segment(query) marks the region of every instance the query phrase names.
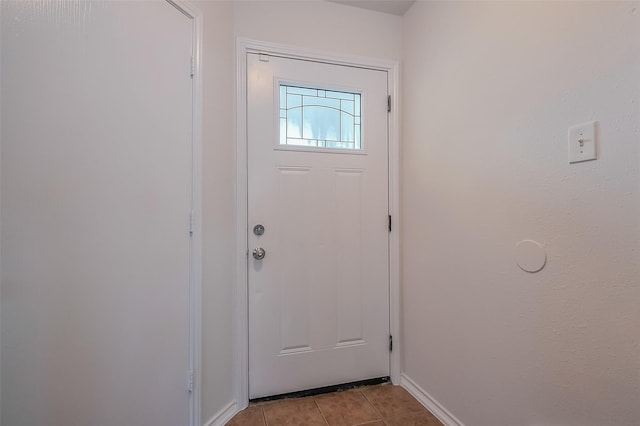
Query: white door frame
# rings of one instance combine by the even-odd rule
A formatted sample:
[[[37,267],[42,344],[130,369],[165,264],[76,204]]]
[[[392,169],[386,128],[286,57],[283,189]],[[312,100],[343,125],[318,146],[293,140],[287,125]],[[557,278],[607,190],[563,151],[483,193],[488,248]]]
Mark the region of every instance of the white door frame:
[[[241,38],[237,38],[236,43],[237,77],[236,168],[236,277],[234,307],[233,351],[235,364],[233,374],[235,387],[234,392],[238,410],[246,408],[249,400],[248,375],[249,350],[248,345],[249,326],[248,315],[248,231],[247,227],[248,205],[247,123],[246,96],[247,53],[261,53],[295,59],[299,59],[387,71],[389,93],[392,97],[393,103],[388,122],[389,154],[389,213],[393,219],[393,226],[389,236],[390,332],[394,338],[393,350],[390,354],[390,380],[397,385],[400,381],[400,309],[399,272],[400,268],[399,249],[399,169],[400,159],[399,138],[399,63],[394,61],[385,61],[332,54]]]
[[[191,141],[192,151],[191,155],[192,161],[192,198],[190,256],[189,309],[189,377],[185,377],[185,386],[191,386],[192,391],[189,400],[189,426],[201,426],[201,356],[202,336],[201,332],[202,324],[202,228],[201,224],[202,212],[202,46],[202,12],[188,1],[184,0],[165,0],[193,22],[192,59],[192,126]]]

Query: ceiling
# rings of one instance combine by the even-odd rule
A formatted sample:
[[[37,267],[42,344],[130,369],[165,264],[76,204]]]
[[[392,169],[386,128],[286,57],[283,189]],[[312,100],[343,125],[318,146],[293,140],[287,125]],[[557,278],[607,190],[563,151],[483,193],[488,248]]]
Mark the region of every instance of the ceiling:
[[[414,4],[416,0],[326,0],[328,1],[356,7],[390,14],[401,16]]]

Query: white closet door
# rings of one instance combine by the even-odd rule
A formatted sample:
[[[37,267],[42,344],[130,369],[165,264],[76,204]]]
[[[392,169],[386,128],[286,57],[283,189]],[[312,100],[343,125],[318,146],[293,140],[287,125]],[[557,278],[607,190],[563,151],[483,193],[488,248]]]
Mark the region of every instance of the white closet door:
[[[190,74],[193,22],[168,2],[106,2],[2,2],[2,422],[8,426],[159,426],[183,426],[189,423],[189,393],[186,388],[189,363],[189,315],[191,174],[192,84]]]

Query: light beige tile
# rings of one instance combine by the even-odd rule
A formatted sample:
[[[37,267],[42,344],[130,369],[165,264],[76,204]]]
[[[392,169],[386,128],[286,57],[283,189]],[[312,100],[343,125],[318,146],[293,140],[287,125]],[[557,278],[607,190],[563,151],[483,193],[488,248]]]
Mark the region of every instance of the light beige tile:
[[[301,398],[299,399],[293,399],[283,400],[277,403],[266,405],[263,408],[265,415],[267,426],[327,426],[313,398]]]
[[[230,421],[229,426],[324,426],[328,424],[332,426],[444,426],[403,388],[389,384],[384,384],[307,398],[289,399],[252,404],[245,410],[239,413]]]
[[[262,408],[256,407],[250,407],[235,415],[227,425],[228,426],[263,426],[265,425],[263,413]]]
[[[381,414],[384,419],[391,419],[416,415],[421,414],[430,413],[402,387],[389,384],[362,388],[361,390],[377,411]]]
[[[331,426],[350,426],[373,421],[381,418],[359,390],[349,391],[337,392],[314,397],[318,405],[327,422]]]

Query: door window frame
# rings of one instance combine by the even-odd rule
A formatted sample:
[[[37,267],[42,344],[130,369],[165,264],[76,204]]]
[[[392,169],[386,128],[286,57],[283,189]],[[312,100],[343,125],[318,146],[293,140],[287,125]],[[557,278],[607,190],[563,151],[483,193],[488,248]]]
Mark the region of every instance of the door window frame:
[[[400,352],[400,273],[399,242],[400,230],[399,168],[400,164],[399,147],[399,66],[399,62],[347,56],[343,56],[243,38],[236,38],[236,45],[236,100],[236,247],[235,253],[236,265],[236,275],[233,305],[234,309],[233,346],[234,359],[233,376],[235,403],[235,413],[247,407],[249,400],[248,373],[249,357],[248,336],[249,332],[248,309],[248,236],[247,220],[248,216],[247,111],[247,87],[246,82],[248,53],[265,54],[272,56],[386,71],[388,92],[391,97],[393,106],[388,116],[389,215],[393,217],[393,226],[389,236],[389,314],[390,333],[394,336],[394,349],[390,353],[390,375],[392,383],[399,384],[401,379]]]

